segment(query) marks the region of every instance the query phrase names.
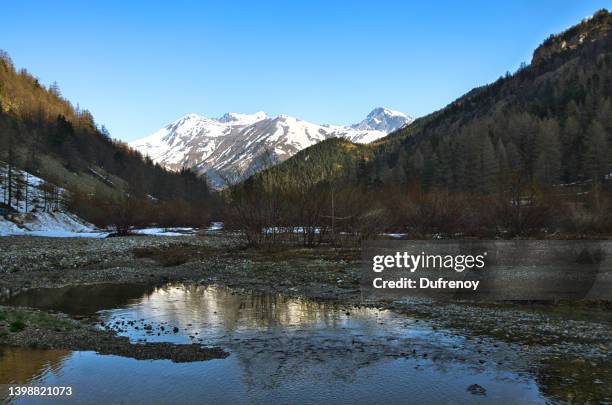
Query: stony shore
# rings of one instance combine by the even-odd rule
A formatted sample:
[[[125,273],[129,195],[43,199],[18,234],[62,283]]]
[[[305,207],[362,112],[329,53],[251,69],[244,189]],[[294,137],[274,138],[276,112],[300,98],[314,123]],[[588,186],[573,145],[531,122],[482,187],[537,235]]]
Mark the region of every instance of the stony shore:
[[[0,294],[5,297],[30,288],[103,283],[131,283],[154,284],[173,282],[216,284],[263,292],[275,292],[321,300],[331,300],[346,305],[372,305],[410,314],[432,323],[435,327],[457,330],[464,334],[497,339],[524,345],[526,349],[550,356],[570,355],[611,363],[612,315],[609,304],[585,305],[555,305],[436,303],[420,299],[397,302],[362,302],[359,287],[359,251],[355,248],[332,249],[328,248],[313,249],[291,248],[263,251],[246,248],[238,236],[225,233],[211,233],[197,236],[157,237],[144,236],[98,239],[63,239],[20,237],[0,238]],[[197,354],[196,345],[179,345],[174,348],[146,345],[133,349],[126,348],[127,339],[115,337],[111,331],[100,331],[84,321],[74,321],[83,326],[75,330],[60,333],[49,328],[43,333],[28,333],[28,339],[17,333],[0,333],[0,344],[29,345],[77,350],[94,350],[119,354],[125,351],[126,355],[138,358],[159,358],[161,352],[175,353],[168,358],[178,361],[225,355],[217,349]],[[180,346],[195,346],[191,350]],[[192,354],[180,354],[181,349]],[[107,347],[100,342],[109,342]]]
[[[196,344],[173,345],[169,343],[149,342],[142,344],[132,344],[127,337],[117,336],[113,331],[97,329],[91,324],[72,319],[61,313],[50,313],[28,308],[12,308],[0,306],[0,344],[5,345],[43,349],[95,351],[100,354],[116,355],[140,360],[165,359],[178,363],[185,362],[199,361],[226,357],[230,354],[218,347],[206,347]]]

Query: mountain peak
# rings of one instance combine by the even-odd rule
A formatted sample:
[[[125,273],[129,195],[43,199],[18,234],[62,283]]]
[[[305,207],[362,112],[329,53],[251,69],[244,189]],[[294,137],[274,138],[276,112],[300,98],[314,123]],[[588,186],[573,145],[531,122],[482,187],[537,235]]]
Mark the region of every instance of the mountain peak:
[[[246,114],[231,112],[225,114],[217,120],[220,122],[238,125],[248,125],[264,119],[268,118],[267,114],[263,111],[259,111],[252,114]]]
[[[369,118],[383,115],[388,116],[397,116],[406,118],[410,118],[405,114],[401,112],[387,108],[383,107],[376,107],[369,113],[367,117]]]
[[[179,125],[184,123],[188,121],[199,120],[203,119],[204,118],[195,113],[190,113],[183,116],[171,124],[169,124],[170,126]]]
[[[350,128],[362,130],[374,130],[388,133],[398,129],[412,122],[412,118],[401,112],[383,107],[377,107],[372,110],[362,122],[352,125]]]
[[[207,120],[198,114],[194,113],[190,113],[185,115],[173,122],[169,124],[165,127],[167,130],[178,129],[180,128],[184,130],[186,129],[193,128],[199,126],[202,121]]]

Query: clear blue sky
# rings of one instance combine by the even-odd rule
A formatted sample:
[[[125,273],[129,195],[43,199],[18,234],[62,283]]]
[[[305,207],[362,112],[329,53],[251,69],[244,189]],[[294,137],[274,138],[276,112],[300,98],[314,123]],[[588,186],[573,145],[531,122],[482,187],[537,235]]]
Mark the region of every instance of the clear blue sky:
[[[113,137],[130,140],[144,136],[187,113],[194,112],[213,118],[229,111],[249,113],[262,109],[270,114],[288,114],[319,123],[345,124],[359,121],[375,106],[384,106],[403,111],[415,117],[424,115],[442,107],[471,88],[493,81],[508,70],[514,71],[522,61],[529,61],[534,48],[550,34],[561,31],[602,7],[612,9],[612,1],[556,1],[534,0],[494,2],[488,1],[314,1],[166,1],[20,1],[3,1],[0,19],[0,48],[9,52],[17,67],[25,67],[47,85],[56,80],[66,98],[92,112],[98,123],[106,125]]]

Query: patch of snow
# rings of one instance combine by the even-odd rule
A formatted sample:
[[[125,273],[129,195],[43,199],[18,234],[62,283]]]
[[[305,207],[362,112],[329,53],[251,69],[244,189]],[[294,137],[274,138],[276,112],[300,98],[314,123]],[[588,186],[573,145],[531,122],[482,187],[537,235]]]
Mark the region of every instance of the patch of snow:
[[[58,209],[61,201],[64,197],[66,193],[64,189],[47,182],[43,179],[28,172],[13,168],[12,173],[12,188],[13,192],[12,199],[9,204],[7,183],[8,175],[8,167],[5,162],[0,162],[0,176],[3,180],[0,184],[0,201],[9,205],[18,212],[22,213],[29,212],[35,209],[42,210],[47,210]]]
[[[151,236],[183,236],[192,235],[196,232],[194,228],[188,228],[180,227],[178,228],[148,228],[136,229],[132,230],[132,233],[137,234]]]
[[[0,236],[34,236],[57,237],[75,237],[102,238],[107,236],[110,232],[99,231],[92,225],[71,214],[63,212],[37,212],[31,213],[10,214],[5,218],[0,216]]]
[[[259,111],[253,114],[244,114],[232,112],[225,114],[217,120],[220,122],[225,123],[229,123],[233,125],[249,125],[262,120],[268,118],[267,114],[263,111]]]
[[[321,230],[321,227],[313,227],[313,228],[297,226],[298,227],[268,227],[263,229],[261,233],[268,234],[275,234],[290,233],[301,234],[306,233],[312,231],[316,234],[320,234]]]
[[[19,234],[24,231],[14,223],[5,219],[1,217],[0,218],[0,236],[7,236],[17,234]]]
[[[79,232],[57,231],[32,231],[22,236],[54,237],[52,238],[99,238],[97,239],[105,238],[111,233],[107,232]]]
[[[12,170],[12,184],[13,194],[10,202],[8,199],[8,188],[6,183],[8,178],[8,167],[6,163],[0,162],[0,178],[4,179],[0,187],[0,201],[10,206],[15,212],[0,218],[0,236],[20,235],[25,236],[72,237],[106,237],[108,233],[97,230],[95,226],[68,212],[62,210],[63,204],[67,191],[48,182],[43,179],[28,172],[16,169]],[[91,169],[94,174],[103,176]]]
[[[223,229],[224,227],[224,223],[222,222],[212,222],[206,230],[209,231],[218,231]]]
[[[381,235],[393,238],[404,238],[408,236],[408,234],[402,233],[384,233]]]

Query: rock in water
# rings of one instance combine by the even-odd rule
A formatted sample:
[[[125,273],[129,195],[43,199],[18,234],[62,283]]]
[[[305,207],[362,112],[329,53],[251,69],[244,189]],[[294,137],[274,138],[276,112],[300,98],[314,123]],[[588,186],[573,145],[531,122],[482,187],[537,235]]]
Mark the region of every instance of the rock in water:
[[[471,384],[467,389],[471,394],[485,396],[486,394],[486,389],[483,387],[477,384]]]

